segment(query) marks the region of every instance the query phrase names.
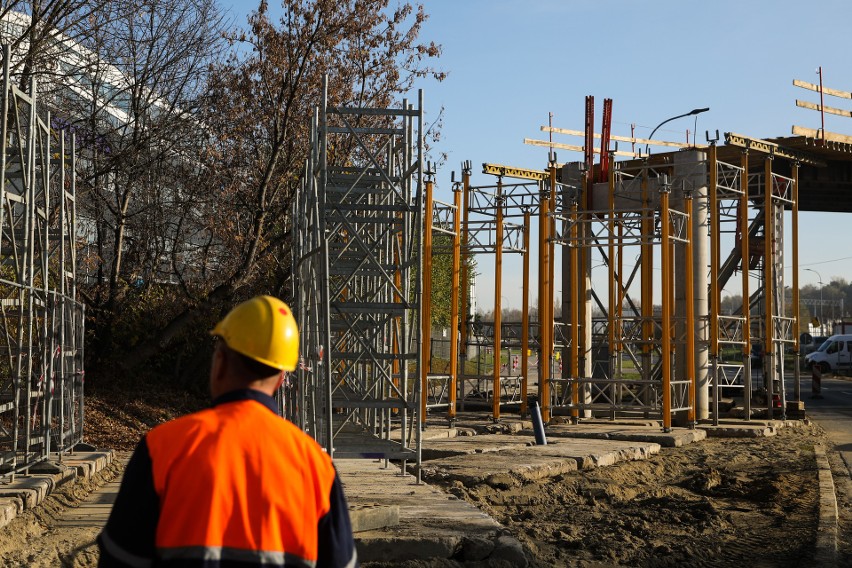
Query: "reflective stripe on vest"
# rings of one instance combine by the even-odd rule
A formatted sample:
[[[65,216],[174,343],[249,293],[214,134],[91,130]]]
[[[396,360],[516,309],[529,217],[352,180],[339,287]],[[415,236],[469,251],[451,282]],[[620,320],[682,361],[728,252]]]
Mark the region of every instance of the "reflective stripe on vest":
[[[312,568],[316,567],[316,562],[295,556],[288,553],[210,547],[186,547],[184,548],[172,548],[158,550],[158,556],[163,560],[169,561],[180,560],[229,561],[233,562],[248,563],[277,567],[282,566],[297,568]]]
[[[329,494],[336,475],[331,460],[313,440],[289,422],[277,416],[262,404],[251,399],[226,403],[158,426],[147,435],[155,489],[160,499],[160,515],[156,536],[157,552],[163,559],[192,552],[192,558],[238,554],[248,562],[283,561],[288,565],[313,566],[317,558],[317,528],[319,520],[329,511]]]

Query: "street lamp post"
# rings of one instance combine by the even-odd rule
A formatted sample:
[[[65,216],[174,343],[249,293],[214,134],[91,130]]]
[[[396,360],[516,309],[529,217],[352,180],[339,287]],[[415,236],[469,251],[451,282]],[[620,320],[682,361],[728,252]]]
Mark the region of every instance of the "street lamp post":
[[[824,335],[823,330],[824,332],[823,324],[824,326],[822,309],[823,307],[823,282],[820,273],[814,269],[806,268],[805,271],[810,271],[814,273],[818,276],[818,281],[820,285],[820,296],[819,315],[820,331],[820,335]]]
[[[681,114],[667,119],[662,122],[655,127],[650,134],[649,139],[652,139],[654,134],[660,127],[669,122],[677,119],[689,116],[697,115],[710,110],[708,106],[704,108],[698,108],[694,109],[687,113]],[[646,144],[646,154],[650,153],[649,152],[649,144]]]

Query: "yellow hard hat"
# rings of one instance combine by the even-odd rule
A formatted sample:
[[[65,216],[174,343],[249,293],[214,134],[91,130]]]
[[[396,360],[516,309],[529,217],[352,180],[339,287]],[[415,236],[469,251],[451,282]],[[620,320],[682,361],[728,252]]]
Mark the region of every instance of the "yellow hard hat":
[[[295,371],[298,361],[299,337],[297,324],[289,307],[279,299],[269,296],[258,296],[234,307],[215,327],[210,334],[221,337],[229,348],[263,364],[284,371]]]

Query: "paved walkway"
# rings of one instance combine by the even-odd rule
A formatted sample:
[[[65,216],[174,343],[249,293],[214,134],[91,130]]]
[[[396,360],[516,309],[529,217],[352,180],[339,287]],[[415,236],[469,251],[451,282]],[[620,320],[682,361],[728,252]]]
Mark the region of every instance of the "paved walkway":
[[[100,529],[105,525],[115,500],[120,485],[121,477],[104,485],[89,495],[85,502],[77,507],[67,509],[57,524],[57,528],[85,528],[94,527]]]

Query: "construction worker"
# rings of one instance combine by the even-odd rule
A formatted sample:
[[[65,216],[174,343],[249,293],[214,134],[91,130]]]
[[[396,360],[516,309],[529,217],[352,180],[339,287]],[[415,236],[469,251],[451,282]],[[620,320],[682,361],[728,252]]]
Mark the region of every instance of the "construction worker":
[[[128,464],[108,522],[97,539],[100,550],[100,566],[200,566],[209,567],[250,566],[346,567],[358,565],[345,496],[331,459],[314,440],[277,414],[273,395],[282,383],[286,371],[295,370],[298,358],[298,328],[288,305],[275,298],[261,295],[235,307],[210,333],[218,339],[210,371],[211,408],[157,426],[143,437]]]

